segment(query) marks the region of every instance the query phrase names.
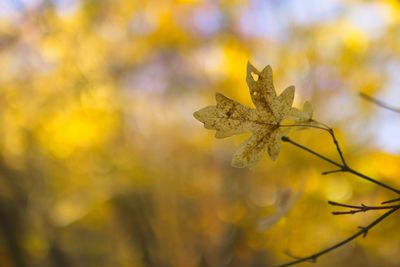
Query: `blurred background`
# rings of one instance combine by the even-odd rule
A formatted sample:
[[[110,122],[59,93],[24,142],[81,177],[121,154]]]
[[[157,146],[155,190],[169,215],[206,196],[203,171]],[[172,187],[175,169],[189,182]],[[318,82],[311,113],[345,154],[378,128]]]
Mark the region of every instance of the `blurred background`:
[[[314,118],[335,128],[348,161],[355,169],[400,188],[400,115],[378,107],[360,98],[361,91],[400,108],[400,1],[290,0],[221,0],[217,1],[183,0],[137,1],[117,0],[1,0],[0,7],[0,267],[49,266],[127,266],[140,267],[271,266],[291,260],[287,255],[304,256],[338,242],[378,216],[380,211],[350,216],[331,216],[327,200],[356,204],[376,204],[396,196],[356,177],[340,173],[324,176],[319,173],[333,167],[285,143],[277,161],[273,162],[265,157],[254,170],[231,168],[230,161],[235,150],[249,135],[218,139],[191,115],[204,106],[215,104],[214,96],[217,91],[251,107],[245,79],[247,60],[260,69],[271,64],[278,93],[290,85],[296,85],[295,106],[300,107],[305,100],[310,100],[315,108]],[[398,215],[394,215],[373,230],[369,235],[319,259],[318,266],[399,266],[400,233]],[[308,130],[290,132],[291,138],[334,159],[338,158],[335,148],[326,133]]]

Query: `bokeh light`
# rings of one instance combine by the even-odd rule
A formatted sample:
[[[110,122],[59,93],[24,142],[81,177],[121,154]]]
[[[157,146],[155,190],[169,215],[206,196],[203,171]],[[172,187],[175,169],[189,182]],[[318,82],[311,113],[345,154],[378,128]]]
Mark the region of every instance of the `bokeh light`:
[[[278,92],[291,85],[296,85],[295,107],[308,100],[313,104],[315,117],[334,127],[348,160],[355,169],[399,187],[400,116],[359,98],[360,91],[400,108],[400,92],[397,87],[400,55],[400,2],[393,0],[376,1],[224,0],[102,1],[80,0],[2,0],[0,4],[0,244],[0,266],[11,267],[34,266],[231,266],[272,266],[291,259],[287,254],[300,256],[315,252],[352,233],[375,217],[371,213],[339,217],[332,216],[328,200],[359,204],[377,204],[394,196],[373,185],[343,173],[323,177],[320,173],[330,168],[327,164],[285,144],[277,161],[272,163],[266,156],[255,170],[235,169],[230,166],[231,155],[247,135],[218,140],[193,117],[193,112],[205,106],[215,104],[214,93],[219,92],[247,105],[252,106],[245,81],[246,65],[250,60],[258,69],[270,64],[274,71],[274,80]],[[318,266],[399,266],[398,250],[400,241],[398,220],[391,218],[378,227],[368,236],[318,260]],[[290,132],[293,138],[331,158],[337,159],[337,153],[328,135],[315,129]]]

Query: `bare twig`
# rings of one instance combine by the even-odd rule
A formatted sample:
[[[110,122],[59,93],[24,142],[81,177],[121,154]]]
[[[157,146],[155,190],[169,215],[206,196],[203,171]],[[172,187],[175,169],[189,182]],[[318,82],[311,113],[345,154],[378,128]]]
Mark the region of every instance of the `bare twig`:
[[[339,144],[334,133],[334,132],[333,128],[329,128],[329,131],[328,131],[331,136],[333,141],[335,145],[342,162],[344,167],[348,168],[347,164],[345,160]]]
[[[382,204],[387,204],[400,201],[400,198],[396,198],[394,199],[388,200],[381,203]]]
[[[284,125],[280,125],[280,127],[302,127],[313,128],[325,131],[329,133],[334,143],[339,155],[342,162],[344,166],[347,166],[347,164],[345,160],[339,144],[335,135],[333,128],[332,128],[326,124],[323,123],[315,120],[311,119],[309,124],[296,124]]]
[[[331,212],[335,215],[353,214],[361,212],[365,212],[371,210],[389,210],[366,227],[359,227],[359,231],[347,238],[330,247],[329,247],[309,256],[300,258],[296,257],[294,261],[281,265],[281,267],[295,265],[304,262],[315,262],[319,257],[332,251],[348,243],[359,236],[366,237],[368,231],[387,217],[399,209],[400,209],[400,205],[367,206],[363,204],[359,206],[339,203],[331,201],[328,203],[334,206],[338,206],[346,208],[350,208],[350,210],[344,211],[337,211]],[[322,129],[328,131],[334,143],[341,160],[341,163],[335,161],[326,157],[315,151],[296,142],[285,136],[282,137],[282,141],[293,145],[327,162],[339,168],[337,169],[323,172],[324,175],[340,172],[348,172],[360,178],[380,186],[395,193],[400,194],[400,190],[397,189],[383,182],[378,181],[351,168],[346,162],[333,130],[330,126],[323,125]],[[387,201],[381,204],[386,204],[400,200],[400,198]]]
[[[386,210],[396,208],[400,208],[400,204],[396,205],[389,205],[373,206],[369,206],[362,204],[358,206],[356,205],[352,205],[346,204],[330,201],[327,203],[333,206],[337,206],[346,208],[350,208],[350,210],[346,211],[335,211],[331,213],[334,215],[338,215],[355,214],[361,212],[366,212],[372,210]]]
[[[398,194],[400,194],[400,190],[397,189],[385,183],[376,180],[351,168],[346,164],[345,166],[345,163],[339,163],[324,156],[292,140],[288,137],[283,135],[282,140],[282,141],[293,145],[314,155],[323,160],[334,165],[340,169],[335,171],[336,172],[341,171],[350,173],[363,179],[378,185],[389,190]],[[330,170],[329,172],[325,172],[325,174],[333,173]],[[336,146],[339,147],[339,145]]]
[[[400,113],[400,109],[389,105],[386,103],[382,101],[372,97],[364,93],[360,92],[359,95],[366,100],[371,102],[381,107],[394,112]]]
[[[309,256],[301,258],[299,258],[293,261],[289,262],[285,264],[279,265],[279,267],[283,267],[295,265],[304,262],[316,262],[316,261],[319,257],[332,251],[348,243],[358,237],[361,236],[365,237],[372,228],[386,218],[395,212],[400,208],[399,206],[392,208],[379,217],[371,223],[365,227],[359,227],[360,230],[354,234],[347,238],[339,242],[334,245],[327,248]]]
[[[336,169],[338,170],[325,171],[320,174],[325,175],[341,172],[343,172],[343,169]]]

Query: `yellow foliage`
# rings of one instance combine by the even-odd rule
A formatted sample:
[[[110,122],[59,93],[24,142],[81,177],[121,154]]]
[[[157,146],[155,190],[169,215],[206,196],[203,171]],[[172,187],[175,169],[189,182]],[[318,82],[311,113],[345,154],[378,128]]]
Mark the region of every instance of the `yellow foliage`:
[[[15,1],[7,0],[0,3],[0,261],[1,267],[28,266],[172,266],[182,267],[213,266],[271,266],[289,259],[284,252],[290,249],[294,256],[301,256],[332,244],[372,220],[379,212],[338,218],[331,215],[327,200],[358,204],[373,204],[396,196],[369,183],[343,174],[319,175],[328,169],[327,164],[279,141],[287,125],[310,126],[314,116],[333,126],[349,164],[358,170],[395,187],[399,186],[398,142],[394,139],[380,140],[381,124],[397,122],[397,115],[358,98],[359,91],[393,104],[399,103],[398,93],[400,5],[398,1],[313,1],[313,8],[299,1],[207,1],[185,0],[147,1]],[[398,222],[389,218],[366,239],[318,262],[319,266],[398,266]],[[316,130],[290,131],[294,139],[336,161],[340,160],[328,133]],[[201,110],[195,115],[220,137],[247,132],[253,136],[241,136],[215,141],[193,119],[192,112],[211,103],[215,92],[219,92],[216,105]],[[234,166],[254,165],[266,151],[275,161],[264,161],[254,170],[232,168],[229,164],[233,150],[238,142],[245,142],[236,154]],[[261,65],[274,65],[276,93],[270,68],[243,70],[249,58]],[[289,82],[297,85],[296,97],[293,86],[283,90]],[[390,152],[379,146],[382,142],[391,148]],[[241,119],[237,125],[232,119]]]

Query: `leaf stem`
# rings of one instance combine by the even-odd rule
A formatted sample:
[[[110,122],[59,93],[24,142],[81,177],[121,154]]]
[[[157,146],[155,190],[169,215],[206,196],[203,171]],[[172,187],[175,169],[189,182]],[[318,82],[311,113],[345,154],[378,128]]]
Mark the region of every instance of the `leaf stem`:
[[[279,127],[301,127],[314,128],[322,130],[329,131],[329,129],[324,127],[319,126],[310,124],[279,124]]]

